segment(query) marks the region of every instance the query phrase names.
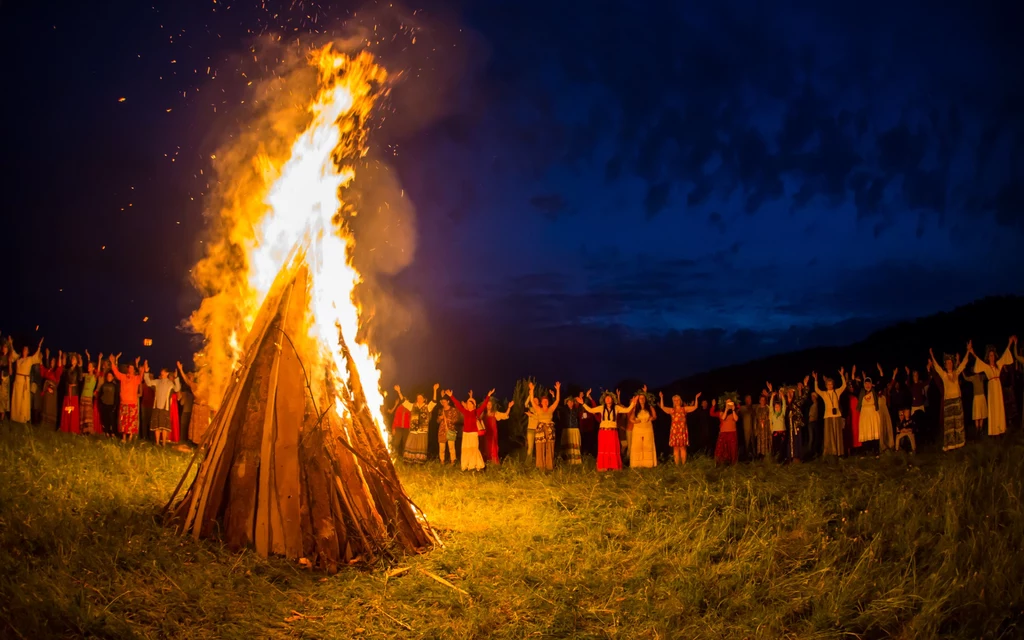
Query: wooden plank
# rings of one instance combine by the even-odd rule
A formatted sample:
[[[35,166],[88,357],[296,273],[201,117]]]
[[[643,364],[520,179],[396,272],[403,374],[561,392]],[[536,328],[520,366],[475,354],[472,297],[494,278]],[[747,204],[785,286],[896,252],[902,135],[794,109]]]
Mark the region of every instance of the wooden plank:
[[[254,540],[256,500],[259,462],[272,359],[274,355],[273,334],[269,333],[258,347],[258,355],[251,371],[251,388],[243,414],[243,421],[233,450],[234,454],[227,486],[227,500],[223,520],[223,538],[230,549],[237,550],[252,544]]]
[[[306,341],[301,340],[305,317],[307,312],[307,271],[303,267],[297,274],[281,326],[289,337],[283,339],[279,365],[278,384],[276,394],[277,429],[275,446],[274,471],[276,498],[281,524],[280,536],[275,535],[274,542],[280,539],[282,552],[288,559],[298,559],[302,554],[302,540],[300,519],[299,436],[304,421],[306,385],[302,365],[295,349]]]
[[[276,394],[280,367],[281,339],[279,335],[270,337],[274,347],[274,353],[269,380],[267,403],[265,410],[259,466],[259,486],[257,496],[255,539],[257,553],[266,558],[272,548],[271,531],[272,515],[271,508],[274,462],[273,464],[276,416]],[[292,295],[294,287],[290,285],[284,296],[282,304],[286,307],[288,298]]]

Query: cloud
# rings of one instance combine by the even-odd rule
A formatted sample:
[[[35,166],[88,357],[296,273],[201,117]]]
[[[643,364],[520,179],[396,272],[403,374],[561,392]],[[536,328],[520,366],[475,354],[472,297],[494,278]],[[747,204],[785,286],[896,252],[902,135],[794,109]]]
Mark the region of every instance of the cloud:
[[[537,195],[530,198],[529,204],[543,214],[545,218],[553,220],[568,212],[568,204],[565,199],[561,194],[554,193],[552,194]]]

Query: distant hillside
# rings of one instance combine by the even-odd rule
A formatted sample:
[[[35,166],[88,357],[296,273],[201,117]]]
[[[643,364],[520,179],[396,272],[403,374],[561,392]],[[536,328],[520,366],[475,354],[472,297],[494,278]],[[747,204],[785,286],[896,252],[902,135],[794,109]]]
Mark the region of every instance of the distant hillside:
[[[939,358],[945,352],[963,354],[967,340],[974,340],[976,351],[980,352],[990,343],[1004,350],[1010,335],[1016,334],[1024,336],[1024,296],[987,297],[951,311],[897,324],[876,332],[863,341],[844,347],[821,347],[771,356],[742,364],[725,367],[683,378],[668,385],[665,390],[688,397],[699,391],[709,394],[737,390],[742,394],[758,392],[767,380],[776,383],[793,383],[816,369],[820,374],[835,376],[839,367],[855,365],[877,377],[876,362],[880,362],[890,376],[893,368],[907,366],[923,370],[927,362],[929,346]]]

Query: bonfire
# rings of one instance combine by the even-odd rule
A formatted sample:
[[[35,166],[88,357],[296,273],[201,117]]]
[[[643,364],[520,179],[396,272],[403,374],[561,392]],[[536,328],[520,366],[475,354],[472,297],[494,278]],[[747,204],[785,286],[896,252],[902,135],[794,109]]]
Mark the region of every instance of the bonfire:
[[[196,270],[209,295],[192,320],[206,336],[200,389],[217,412],[196,456],[200,463],[188,491],[171,509],[171,520],[180,531],[196,538],[218,536],[234,549],[253,545],[260,555],[277,554],[333,573],[341,563],[368,561],[395,550],[423,551],[436,541],[424,517],[404,492],[387,450],[377,354],[366,344],[355,290],[361,279],[352,262],[354,243],[342,194],[355,178],[354,161],[365,154],[369,117],[385,86],[386,72],[366,51],[352,58],[328,46],[313,51],[307,60],[316,74],[315,90],[295,139],[275,157],[270,141],[251,161],[256,177],[240,175],[220,213],[223,235]]]

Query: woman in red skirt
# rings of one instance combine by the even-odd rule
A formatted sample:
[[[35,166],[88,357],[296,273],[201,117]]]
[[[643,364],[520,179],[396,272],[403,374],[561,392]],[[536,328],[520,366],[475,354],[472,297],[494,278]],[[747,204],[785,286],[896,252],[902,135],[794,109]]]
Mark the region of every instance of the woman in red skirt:
[[[701,393],[697,393],[694,402],[690,405],[683,405],[681,396],[675,394],[672,398],[672,407],[668,408],[664,404],[663,393],[659,392],[660,406],[661,410],[671,417],[671,427],[669,439],[669,444],[674,450],[674,462],[678,465],[685,464],[689,442],[686,414],[691,413],[697,409]]]
[[[617,424],[617,415],[631,412],[637,400],[635,395],[629,407],[624,407],[618,404],[614,393],[606,391],[602,394],[600,406],[591,407],[582,402],[582,395],[579,399],[581,407],[590,414],[600,415],[600,422],[598,434],[598,446],[597,471],[616,470],[622,470],[622,465]]]
[[[720,422],[719,434],[715,451],[716,464],[736,464],[738,460],[738,446],[736,428],[738,414],[736,410],[736,393],[724,397],[724,410],[718,411],[717,401],[713,400],[710,416],[719,418]]]

